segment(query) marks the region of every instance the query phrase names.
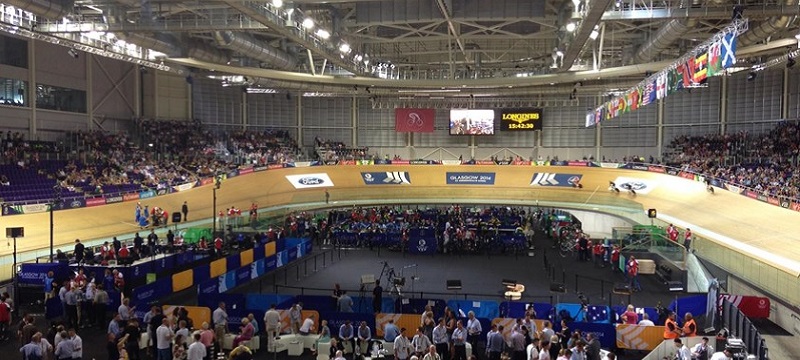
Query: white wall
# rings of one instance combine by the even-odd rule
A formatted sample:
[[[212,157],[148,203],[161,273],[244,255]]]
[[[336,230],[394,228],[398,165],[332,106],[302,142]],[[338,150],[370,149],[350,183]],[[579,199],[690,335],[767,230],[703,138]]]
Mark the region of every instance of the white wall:
[[[611,237],[614,228],[624,227],[629,228],[633,226],[633,222],[622,218],[606,214],[594,212],[570,209],[568,211],[581,221],[582,225],[582,230],[593,238],[598,238]]]

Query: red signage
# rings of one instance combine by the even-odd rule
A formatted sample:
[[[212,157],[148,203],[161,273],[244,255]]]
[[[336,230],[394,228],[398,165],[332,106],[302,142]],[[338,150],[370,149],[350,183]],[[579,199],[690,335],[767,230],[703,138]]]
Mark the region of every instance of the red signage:
[[[410,161],[406,160],[392,160],[391,163],[391,165],[409,165],[410,163]]]
[[[744,192],[745,196],[755,199],[759,198],[758,197],[758,194],[756,192],[750,191],[749,190]]]
[[[140,198],[138,193],[135,193],[131,194],[124,194],[123,197],[123,201],[132,201],[139,200]]]
[[[790,206],[791,209],[795,211],[800,211],[800,203],[796,202],[793,201]]]
[[[661,173],[665,173],[666,171],[664,168],[655,166],[648,166],[648,171],[652,172]]]
[[[101,205],[105,205],[106,203],[105,199],[101,197],[96,197],[98,198],[94,198],[86,199],[86,206],[89,207],[97,206]]]
[[[205,179],[201,179],[200,182],[201,186],[204,185],[212,184],[214,182],[214,178],[203,178]]]
[[[434,132],[435,110],[433,109],[396,108],[395,111],[395,130],[398,132],[410,132],[427,133]]]
[[[531,161],[526,161],[516,160],[511,163],[514,165],[525,165],[529,166],[531,165]]]
[[[765,297],[733,295],[721,295],[722,298],[726,299],[738,308],[747,318],[768,318],[770,314],[770,299]]]
[[[695,177],[694,174],[681,171],[678,175],[683,178],[691,180],[694,180]]]
[[[589,163],[588,162],[578,161],[570,161],[566,163],[568,164],[566,165],[571,166],[588,166]]]
[[[339,165],[356,165],[356,161],[354,160],[341,160],[339,163]]]
[[[268,169],[282,169],[283,167],[283,165],[281,164],[272,164],[267,166]]]
[[[239,172],[240,175],[249,174],[253,172],[255,170],[251,167],[248,168],[240,169]]]
[[[767,201],[768,203],[773,205],[780,206],[780,202],[779,199],[771,197],[769,197]]]

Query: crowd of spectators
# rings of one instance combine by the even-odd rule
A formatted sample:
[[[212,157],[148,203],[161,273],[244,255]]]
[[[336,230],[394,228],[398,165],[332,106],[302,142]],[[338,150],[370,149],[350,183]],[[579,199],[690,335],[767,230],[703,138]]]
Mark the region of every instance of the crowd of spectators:
[[[800,133],[800,122],[781,122],[768,133],[756,135],[743,132],[727,135],[711,135],[692,137],[681,136],[673,140],[670,146],[675,149],[676,157],[670,161],[673,165],[678,166],[683,170],[702,174],[711,179],[749,188],[768,196],[800,198],[800,180],[795,173],[798,161]]]
[[[342,142],[326,140],[319,137],[315,137],[315,150],[320,160],[325,161],[352,160],[363,160],[380,159],[379,155],[369,154],[369,147],[349,147]]]
[[[230,134],[230,147],[233,154],[243,159],[244,163],[256,165],[279,164],[293,162],[301,151],[295,140],[284,130],[268,130],[259,132],[253,131],[241,131]]]

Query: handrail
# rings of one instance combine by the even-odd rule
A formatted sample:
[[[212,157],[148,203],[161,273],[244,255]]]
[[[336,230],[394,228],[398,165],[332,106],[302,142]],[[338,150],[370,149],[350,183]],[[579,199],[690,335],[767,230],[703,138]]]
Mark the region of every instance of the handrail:
[[[493,298],[504,297],[498,294],[478,293],[472,293],[450,292],[451,293],[437,292],[409,291],[402,291],[403,298],[420,299],[424,299],[426,295],[441,296],[446,296],[452,298],[455,296],[462,297],[466,300],[471,296],[485,298]],[[321,288],[281,285],[275,284],[276,293],[281,288],[295,290],[300,290],[302,296],[305,291],[319,291],[328,293],[332,290],[328,288]],[[549,295],[528,295],[523,292],[522,297],[524,299],[548,299],[551,304],[555,296]],[[341,289],[352,294],[358,294],[362,289]]]

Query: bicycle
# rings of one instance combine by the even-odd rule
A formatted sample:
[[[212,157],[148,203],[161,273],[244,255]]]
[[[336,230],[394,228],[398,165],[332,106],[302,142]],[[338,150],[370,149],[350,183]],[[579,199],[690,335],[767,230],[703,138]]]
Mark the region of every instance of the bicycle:
[[[571,253],[575,252],[577,247],[577,241],[579,236],[581,232],[580,229],[575,226],[568,226],[560,229],[559,231],[558,242],[557,246],[559,253],[562,257],[567,257]]]

